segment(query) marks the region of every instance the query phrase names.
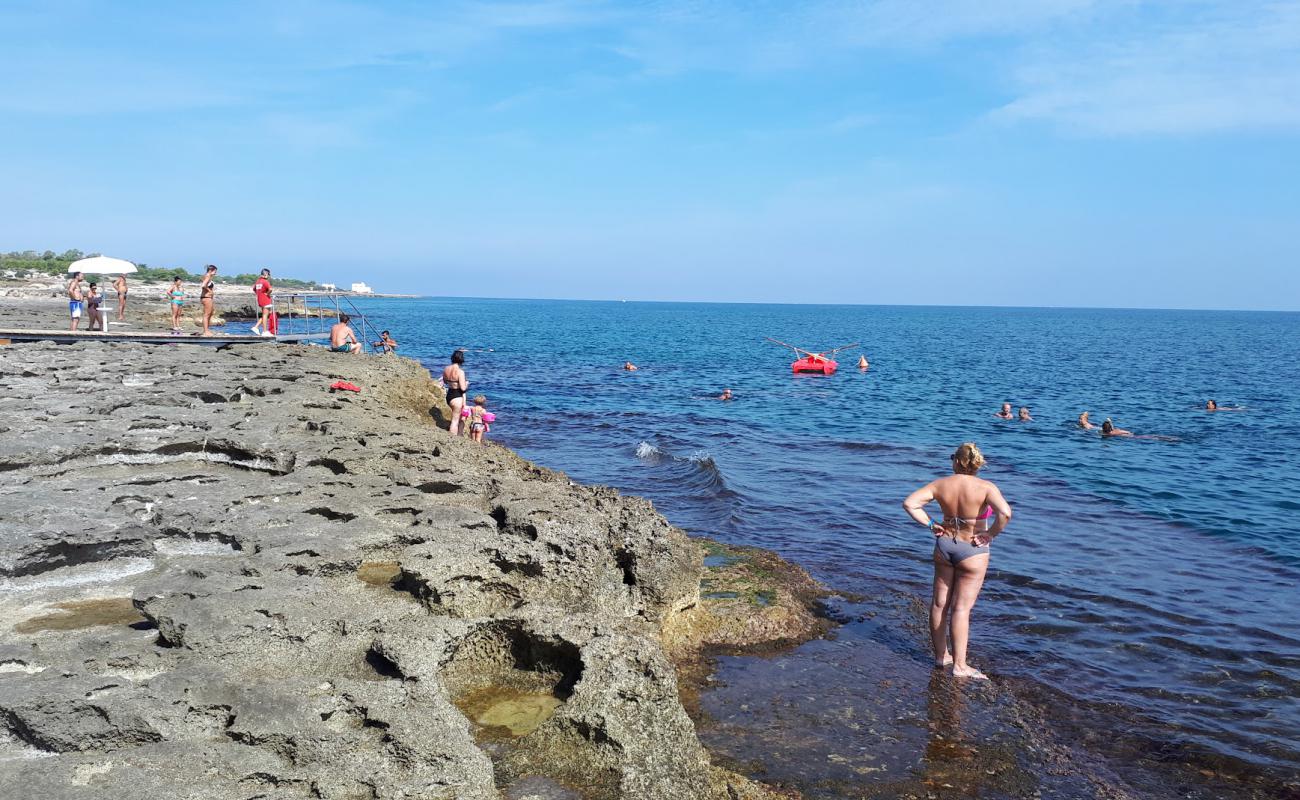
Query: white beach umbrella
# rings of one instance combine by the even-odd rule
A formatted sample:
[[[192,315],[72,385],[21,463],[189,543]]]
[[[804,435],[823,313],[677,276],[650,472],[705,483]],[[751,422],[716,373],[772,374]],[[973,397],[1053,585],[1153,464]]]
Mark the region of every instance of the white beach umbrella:
[[[70,264],[68,270],[69,274],[77,272],[100,274],[129,274],[137,272],[137,266],[128,261],[100,255],[93,257],[81,259]]]

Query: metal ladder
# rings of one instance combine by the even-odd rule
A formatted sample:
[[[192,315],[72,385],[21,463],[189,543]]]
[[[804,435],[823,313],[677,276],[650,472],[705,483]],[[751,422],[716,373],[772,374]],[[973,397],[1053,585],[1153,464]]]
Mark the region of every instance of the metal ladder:
[[[367,316],[357,308],[350,294],[338,292],[303,290],[277,291],[273,296],[273,306],[280,325],[288,324],[291,328],[300,326],[304,329],[292,331],[296,335],[302,334],[305,338],[327,338],[331,327],[341,313],[347,313],[365,353],[371,353],[382,329],[373,324]]]

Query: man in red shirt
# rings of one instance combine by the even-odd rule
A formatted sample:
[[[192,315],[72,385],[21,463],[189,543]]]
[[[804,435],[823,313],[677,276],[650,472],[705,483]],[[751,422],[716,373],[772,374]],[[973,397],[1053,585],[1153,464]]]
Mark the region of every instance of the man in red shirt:
[[[265,268],[261,270],[260,277],[254,282],[253,289],[259,311],[259,320],[251,327],[252,333],[263,336],[270,336],[274,335],[269,328],[269,315],[272,310],[272,287],[270,281],[271,271]]]

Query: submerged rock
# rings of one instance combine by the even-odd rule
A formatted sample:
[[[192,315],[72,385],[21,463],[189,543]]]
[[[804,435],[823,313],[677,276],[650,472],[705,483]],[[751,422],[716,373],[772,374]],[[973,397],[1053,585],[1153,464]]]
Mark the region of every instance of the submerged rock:
[[[646,503],[603,488],[580,487],[501,448],[452,438],[433,423],[443,411],[440,391],[421,367],[401,358],[348,358],[309,347],[253,346],[228,350],[89,343],[0,347],[0,374],[13,377],[0,413],[0,606],[0,749],[0,796],[56,798],[437,798],[560,797],[685,799],[767,797],[763,788],[712,766],[683,708],[664,640],[681,641],[700,602],[701,551]],[[364,387],[360,394],[328,392],[339,378]]]

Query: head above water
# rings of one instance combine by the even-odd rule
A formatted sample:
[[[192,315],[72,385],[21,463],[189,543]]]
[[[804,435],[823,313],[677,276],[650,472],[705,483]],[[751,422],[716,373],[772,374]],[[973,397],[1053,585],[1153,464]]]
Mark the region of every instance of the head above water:
[[[1208,399],[1206,405],[1206,409],[1211,410],[1217,410],[1217,402],[1213,399]]]
[[[1103,433],[1108,433],[1114,430],[1114,424],[1110,418],[1106,418],[1102,424],[1101,429]]]
[[[960,445],[951,457],[954,473],[974,475],[985,465],[985,459],[977,445],[972,442],[967,442]]]
[[[1023,406],[1019,408],[1019,416],[1024,417],[1030,417],[1030,412],[1028,407],[1023,407]]]
[[[451,354],[451,363],[458,365],[463,365],[465,362],[464,350],[458,349]]]

